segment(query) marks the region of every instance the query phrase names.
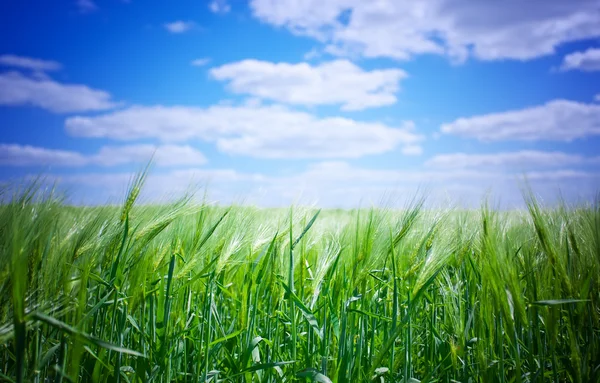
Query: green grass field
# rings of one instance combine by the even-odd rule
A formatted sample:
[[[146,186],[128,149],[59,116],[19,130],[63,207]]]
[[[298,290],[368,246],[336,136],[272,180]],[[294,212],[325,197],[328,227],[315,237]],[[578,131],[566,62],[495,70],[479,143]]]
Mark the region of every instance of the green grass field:
[[[442,211],[425,209],[418,198],[404,209],[319,210],[306,208],[262,209],[241,206],[221,207],[184,200],[163,206],[133,206],[142,180],[135,181],[122,207],[71,207],[54,198],[38,198],[35,186],[0,207],[0,381],[16,382],[299,382],[600,382],[600,203],[577,207],[544,208],[526,196],[528,210],[504,212],[491,209]]]

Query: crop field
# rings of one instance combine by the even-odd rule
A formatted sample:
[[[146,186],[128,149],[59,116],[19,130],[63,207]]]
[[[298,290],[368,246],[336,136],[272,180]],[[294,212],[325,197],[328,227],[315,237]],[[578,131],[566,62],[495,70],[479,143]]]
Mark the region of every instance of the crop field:
[[[545,207],[525,192],[527,207],[521,211],[498,211],[483,204],[479,210],[431,210],[417,197],[403,209],[366,208],[351,210],[323,210],[301,207],[266,209],[243,206],[216,206],[186,198],[167,205],[135,205],[143,180],[142,176],[133,183],[122,206],[72,207],[53,197],[40,197],[34,186],[0,207],[0,380],[10,382],[500,382],[597,382],[600,378],[600,205]]]

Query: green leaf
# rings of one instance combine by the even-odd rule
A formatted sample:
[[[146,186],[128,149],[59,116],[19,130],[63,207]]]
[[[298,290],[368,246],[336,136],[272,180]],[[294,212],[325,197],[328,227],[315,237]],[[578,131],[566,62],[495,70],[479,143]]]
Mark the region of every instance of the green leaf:
[[[240,372],[230,376],[226,379],[230,380],[234,378],[245,374],[250,372],[254,372],[267,369],[274,368],[289,364],[295,363],[295,361],[287,361],[283,362],[276,362],[260,364],[254,365],[241,371]]]
[[[545,306],[550,306],[566,304],[574,303],[589,302],[591,301],[588,299],[557,299],[555,300],[542,300],[533,302],[532,305]]]
[[[217,344],[222,342],[236,337],[243,332],[243,330],[239,330],[217,339],[209,343],[209,347],[211,347]]]
[[[293,243],[291,247],[293,250],[296,246],[311,227],[313,225],[321,211],[320,208],[314,215],[306,226],[303,231],[300,235]]]
[[[306,368],[296,373],[296,377],[303,378],[307,378],[312,379],[310,380],[314,382],[325,383],[332,383],[331,379],[321,373],[317,370],[313,368]]]
[[[105,349],[117,352],[145,358],[145,355],[136,351],[121,347],[105,341],[96,338],[90,335],[80,331],[57,319],[36,311],[32,313],[32,317],[60,330],[70,335],[77,336],[89,342]]]
[[[321,329],[316,318],[312,312],[300,299],[295,293],[291,291],[289,287],[282,281],[280,282],[295,304],[299,308],[301,312],[304,317],[314,330],[318,337],[321,339],[323,338],[322,330]]]

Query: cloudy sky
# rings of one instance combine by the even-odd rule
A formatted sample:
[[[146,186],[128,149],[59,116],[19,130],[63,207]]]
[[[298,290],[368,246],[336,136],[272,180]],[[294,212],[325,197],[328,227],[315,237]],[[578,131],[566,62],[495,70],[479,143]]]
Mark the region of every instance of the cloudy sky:
[[[325,207],[349,207],[404,200],[418,191],[427,193],[433,202],[477,206],[486,195],[499,204],[518,207],[523,176],[539,196],[550,204],[559,194],[570,202],[590,201],[600,187],[600,3],[596,0],[495,1],[443,0],[404,1],[394,0],[181,0],[177,1],[139,0],[6,1],[0,4],[0,182],[10,183],[44,173],[47,180],[58,181],[73,203],[119,202],[131,177],[154,153],[154,162],[145,193],[148,200],[172,197],[193,187],[207,187],[211,199],[225,203],[233,201],[269,206],[311,202]]]

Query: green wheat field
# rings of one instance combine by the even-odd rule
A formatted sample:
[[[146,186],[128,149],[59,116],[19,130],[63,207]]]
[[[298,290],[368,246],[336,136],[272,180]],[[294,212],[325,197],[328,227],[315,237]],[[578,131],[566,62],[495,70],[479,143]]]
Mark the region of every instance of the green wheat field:
[[[588,205],[547,207],[525,192],[526,209],[518,211],[501,211],[483,206],[477,210],[428,209],[418,197],[401,209],[320,210],[302,207],[263,209],[245,206],[217,206],[189,197],[164,205],[135,205],[145,175],[134,180],[122,206],[74,207],[31,186],[0,206],[0,380],[10,382],[269,382],[600,382],[600,199]]]

